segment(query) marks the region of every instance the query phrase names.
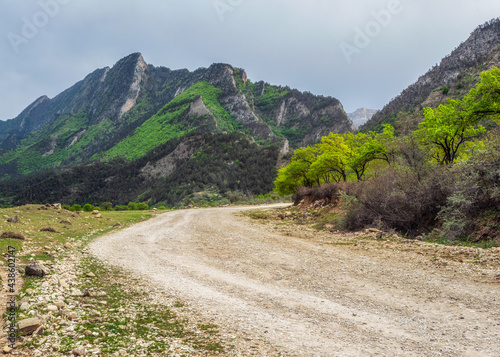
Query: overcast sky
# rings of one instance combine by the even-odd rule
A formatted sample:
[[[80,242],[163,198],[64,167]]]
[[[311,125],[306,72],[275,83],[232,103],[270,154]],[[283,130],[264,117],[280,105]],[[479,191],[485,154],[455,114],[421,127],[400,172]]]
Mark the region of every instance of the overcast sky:
[[[304,91],[336,97],[342,102],[347,112],[363,107],[379,109],[466,39],[477,26],[500,15],[500,0],[356,0],[142,0],[0,0],[2,5],[0,16],[0,92],[2,100],[0,119],[9,119],[18,115],[24,108],[41,95],[55,96],[98,68],[111,66],[121,58],[133,52],[141,52],[148,63],[173,69],[186,68],[191,70],[220,61],[244,68],[252,81],[264,80],[272,84],[285,85]]]

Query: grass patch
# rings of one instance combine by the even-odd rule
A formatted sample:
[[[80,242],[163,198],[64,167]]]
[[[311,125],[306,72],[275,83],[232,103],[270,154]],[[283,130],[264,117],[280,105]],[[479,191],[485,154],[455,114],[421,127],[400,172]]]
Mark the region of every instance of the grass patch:
[[[178,316],[175,312],[175,307],[185,306],[177,302],[170,308],[163,305],[152,303],[150,294],[140,288],[140,282],[136,282],[120,270],[106,265],[91,257],[83,259],[79,268],[81,275],[82,289],[88,288],[91,293],[91,297],[81,298],[81,302],[86,306],[91,305],[86,313],[92,317],[92,311],[99,311],[99,316],[81,321],[74,330],[80,334],[80,339],[93,346],[99,346],[104,355],[111,354],[124,349],[129,353],[153,355],[163,355],[171,350],[171,341],[175,340],[192,349],[203,351],[223,351],[223,346],[212,338],[219,333],[217,325],[199,325],[194,330],[187,320]],[[65,347],[59,352],[68,353],[75,347],[74,339],[65,339]],[[87,272],[91,272],[97,277],[86,277]],[[136,341],[143,341],[140,345]]]
[[[17,251],[17,257],[21,259],[21,263],[27,263],[30,259],[37,260],[53,261],[63,253],[57,250],[69,241],[74,241],[109,232],[118,228],[142,221],[153,216],[143,211],[107,211],[101,212],[103,218],[98,219],[89,212],[76,213],[61,209],[39,205],[27,205],[14,208],[0,209],[0,216],[4,218],[0,222],[0,235],[4,232],[10,231],[22,234],[26,240],[6,239],[0,239],[0,252],[6,252],[9,245],[14,246]],[[16,223],[8,223],[7,218],[17,215],[20,220]],[[53,227],[57,232],[41,232],[44,227]],[[113,227],[117,222],[121,223],[119,227]],[[70,224],[62,222],[70,222]]]

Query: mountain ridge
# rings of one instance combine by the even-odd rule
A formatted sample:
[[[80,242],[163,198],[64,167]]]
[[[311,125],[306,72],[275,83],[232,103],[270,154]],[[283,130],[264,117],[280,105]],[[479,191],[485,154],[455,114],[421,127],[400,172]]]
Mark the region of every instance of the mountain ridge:
[[[216,190],[247,190],[253,194],[266,193],[271,189],[277,167],[288,150],[312,143],[331,132],[343,133],[356,130],[337,98],[318,96],[284,86],[275,86],[262,81],[253,83],[243,69],[223,63],[217,63],[191,71],[184,69],[173,70],[148,64],[139,52],[120,59],[114,66],[97,69],[52,99],[42,95],[15,118],[0,124],[0,182],[4,181],[11,201],[23,196],[15,190],[25,190],[14,182],[37,181],[38,199],[53,196],[42,186],[45,181],[50,187],[63,172],[73,177],[74,182],[63,181],[72,187],[64,197],[76,201],[82,195],[90,195],[90,191],[78,189],[78,179],[71,174],[74,167],[89,167],[88,171],[95,172],[103,187],[112,182],[129,187],[123,180],[116,181],[100,171],[107,166],[109,171],[124,173],[128,166],[138,182],[123,199],[163,199],[173,202],[174,193],[149,193],[149,188],[161,185],[154,180],[167,181],[179,176],[179,169],[186,178],[190,175],[198,179],[187,188],[179,181],[172,185],[180,185],[178,191],[188,196],[194,190],[210,187]],[[167,161],[175,170],[159,177],[144,175],[141,170],[148,166],[160,165]],[[229,174],[235,162],[242,162],[243,157],[250,166],[236,169],[240,176],[252,177],[255,186],[242,177],[234,177],[231,182],[219,175],[218,171]],[[223,154],[223,160],[215,159],[193,162],[206,152]],[[226,144],[227,155],[221,147],[207,146],[199,143],[213,142],[214,137]],[[267,168],[264,176],[260,178],[249,172],[250,167],[258,172],[259,162],[262,168]],[[176,150],[169,145],[186,146],[197,142],[196,147],[189,150]],[[212,176],[211,180],[203,180],[195,171],[204,172]],[[162,151],[170,158],[165,162],[155,155]],[[256,153],[255,161],[241,150]],[[117,167],[112,170],[107,165],[99,162],[107,162]],[[199,140],[187,140],[193,135],[199,135]],[[154,158],[155,162],[144,162],[145,157]],[[85,176],[85,180],[92,181],[92,177]],[[206,165],[212,165],[208,172]]]
[[[394,98],[368,122],[359,128],[364,131],[380,129],[382,124],[387,123],[394,124],[395,118],[399,112],[410,112],[421,110],[424,104],[433,93],[442,90],[444,97],[431,99],[428,104],[437,105],[446,101],[448,90],[457,89],[454,94],[458,97],[462,96],[477,83],[480,71],[489,69],[493,66],[499,66],[500,62],[488,63],[488,56],[492,53],[500,50],[500,18],[495,18],[475,28],[467,40],[460,44],[448,55],[423,75],[414,83],[410,85]]]

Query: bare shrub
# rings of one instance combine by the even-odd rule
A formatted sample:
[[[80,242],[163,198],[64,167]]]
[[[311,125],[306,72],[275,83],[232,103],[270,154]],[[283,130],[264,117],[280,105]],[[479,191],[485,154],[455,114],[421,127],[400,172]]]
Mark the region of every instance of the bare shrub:
[[[313,189],[308,187],[302,187],[297,190],[297,193],[294,201],[294,205],[297,205],[307,197],[311,196],[311,193]]]
[[[333,204],[337,203],[339,196],[339,189],[338,184],[334,183],[327,183],[320,186],[312,188],[306,187],[302,187],[298,189],[294,202],[295,206],[301,203],[304,205],[310,205],[316,202],[320,202],[326,204]]]
[[[439,217],[442,221],[441,234],[445,237],[451,240],[467,237],[478,228],[475,219],[489,211],[497,211],[500,206],[500,137],[496,135],[491,135],[486,148],[478,153],[467,161],[455,165],[452,172],[456,179],[451,187],[451,191],[446,203],[439,213]]]
[[[446,203],[447,191],[445,183],[448,177],[443,168],[436,168],[424,177],[419,179],[418,175],[402,172],[389,168],[368,181],[362,182],[355,186],[353,196],[357,199],[351,203],[343,221],[344,227],[349,230],[356,230],[368,227],[375,227],[385,229],[395,229],[404,233],[411,233],[430,232],[435,224],[435,219],[442,205]]]
[[[312,195],[315,201],[324,200],[326,204],[327,203],[330,204],[334,204],[338,201],[339,191],[337,184],[331,183],[326,183],[312,190]]]

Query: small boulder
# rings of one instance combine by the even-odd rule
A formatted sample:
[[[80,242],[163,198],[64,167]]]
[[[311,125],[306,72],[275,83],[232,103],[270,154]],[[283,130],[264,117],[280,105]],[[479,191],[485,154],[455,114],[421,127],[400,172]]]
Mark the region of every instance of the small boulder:
[[[91,272],[90,272],[85,275],[88,277],[95,277],[95,274]]]
[[[58,300],[53,303],[56,306],[60,309],[64,308],[66,306],[65,302],[61,300]]]
[[[40,231],[43,232],[48,232],[57,233],[57,230],[54,228],[49,226],[49,227],[42,228]]]
[[[24,336],[32,334],[35,331],[41,326],[42,322],[39,318],[30,318],[19,321],[18,326],[18,330],[21,335]]]
[[[102,219],[102,215],[99,213],[95,215],[95,218],[98,219]]]
[[[94,210],[93,209],[92,214],[95,215],[99,214],[99,210]]]
[[[92,310],[90,313],[90,316],[93,317],[100,317],[102,316],[101,312],[100,312],[96,310]]]
[[[4,354],[9,354],[14,350],[8,346],[5,346],[2,351],[3,351]]]
[[[41,264],[37,263],[33,263],[26,266],[25,273],[26,275],[33,276],[37,276],[42,277],[46,275],[50,274],[50,269]]]
[[[19,218],[16,214],[15,216],[13,216],[7,219],[7,222],[12,223],[17,223],[19,222]]]
[[[88,353],[87,352],[85,348],[86,347],[81,346],[72,351],[72,354],[75,356],[84,356]]]
[[[81,290],[80,290],[76,288],[72,290],[71,293],[72,296],[82,296],[82,294]]]
[[[71,222],[66,220],[63,220],[59,223],[66,225],[72,225],[72,223]]]
[[[120,224],[122,223],[118,222],[114,224],[113,227],[119,227],[122,225]]]

